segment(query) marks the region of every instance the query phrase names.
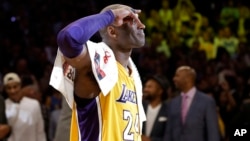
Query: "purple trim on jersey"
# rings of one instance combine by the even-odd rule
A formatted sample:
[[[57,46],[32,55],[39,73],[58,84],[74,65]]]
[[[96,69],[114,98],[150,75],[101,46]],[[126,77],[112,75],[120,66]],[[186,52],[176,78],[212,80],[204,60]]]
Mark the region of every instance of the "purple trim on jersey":
[[[77,109],[78,119],[79,127],[81,135],[81,141],[98,141],[99,135],[99,125],[98,112],[96,100],[95,98],[91,100],[87,105],[83,107],[78,107],[77,105]]]
[[[113,22],[115,18],[113,12],[110,10],[94,15],[93,15],[82,18],[73,22],[67,26],[59,32],[57,38],[57,42],[62,53],[67,57],[72,58],[78,56],[81,52],[83,48],[83,44],[84,44],[98,31]]]

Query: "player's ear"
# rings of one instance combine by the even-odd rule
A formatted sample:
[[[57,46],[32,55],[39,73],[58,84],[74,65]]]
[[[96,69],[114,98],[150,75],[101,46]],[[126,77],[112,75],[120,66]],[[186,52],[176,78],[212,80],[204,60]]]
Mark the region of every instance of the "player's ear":
[[[112,38],[116,38],[117,36],[116,31],[114,26],[108,26],[107,28],[107,32],[108,36]]]

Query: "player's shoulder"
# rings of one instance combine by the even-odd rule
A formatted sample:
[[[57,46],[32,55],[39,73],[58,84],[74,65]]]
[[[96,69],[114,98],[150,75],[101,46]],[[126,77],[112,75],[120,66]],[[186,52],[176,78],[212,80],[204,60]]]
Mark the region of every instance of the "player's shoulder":
[[[215,101],[213,97],[208,95],[208,94],[205,93],[201,91],[197,90],[197,93],[196,93],[200,102],[201,101],[204,103],[214,103]]]

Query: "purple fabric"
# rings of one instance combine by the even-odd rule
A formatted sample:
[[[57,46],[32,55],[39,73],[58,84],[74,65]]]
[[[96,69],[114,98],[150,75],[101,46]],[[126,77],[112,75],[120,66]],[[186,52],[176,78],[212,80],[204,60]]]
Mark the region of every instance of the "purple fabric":
[[[106,26],[110,24],[114,21],[114,16],[113,12],[110,10],[101,13],[85,17],[75,21],[70,24],[63,29],[59,32],[57,38],[57,42],[61,51],[66,57],[73,58],[79,55],[81,52],[83,48],[83,44],[84,44],[98,31]]]
[[[98,113],[97,104],[95,98],[91,100],[86,106],[82,107],[77,106],[78,117],[78,121],[81,135],[81,141],[98,141],[99,131],[99,124]]]

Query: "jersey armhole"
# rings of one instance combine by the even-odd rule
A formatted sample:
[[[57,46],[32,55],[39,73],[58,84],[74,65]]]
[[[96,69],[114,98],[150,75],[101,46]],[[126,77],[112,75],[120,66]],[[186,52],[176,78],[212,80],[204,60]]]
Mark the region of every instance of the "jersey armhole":
[[[95,97],[93,98],[88,99],[86,98],[81,98],[74,93],[74,99],[76,103],[77,107],[82,108],[83,108],[93,101],[94,99],[95,101]]]

